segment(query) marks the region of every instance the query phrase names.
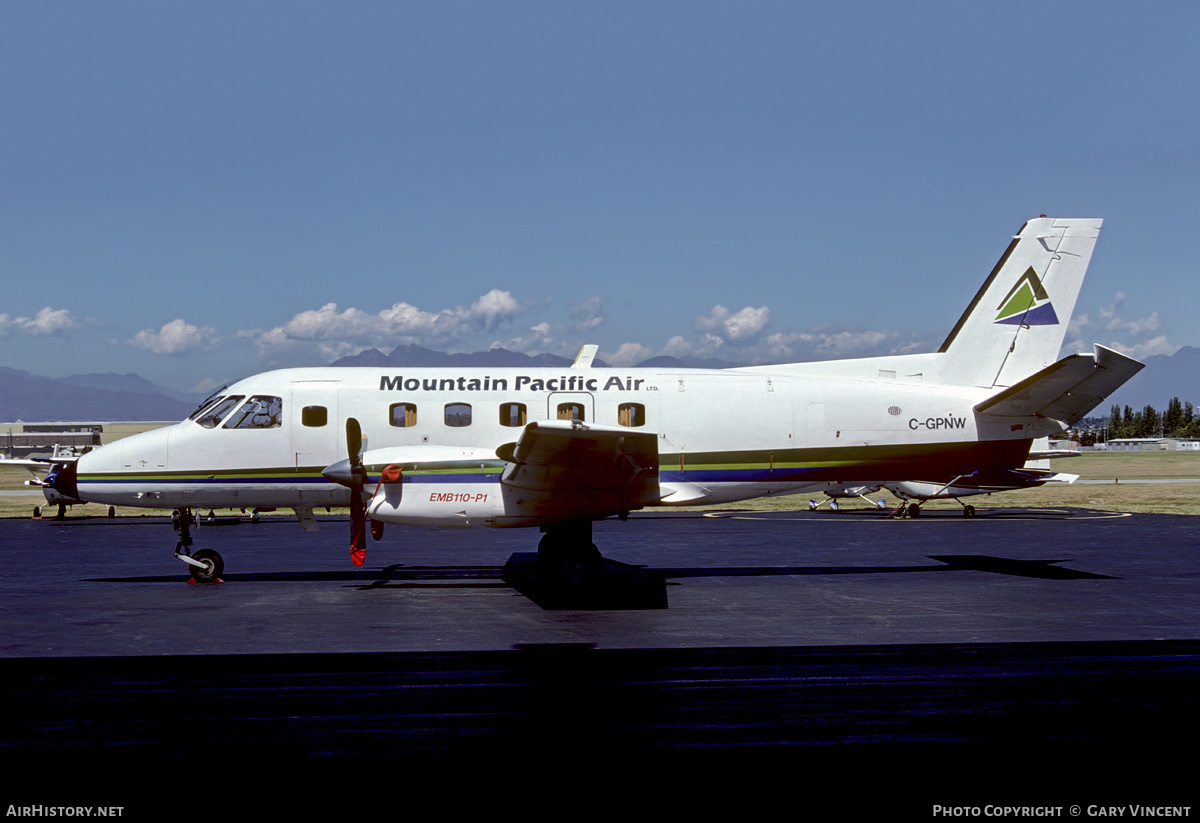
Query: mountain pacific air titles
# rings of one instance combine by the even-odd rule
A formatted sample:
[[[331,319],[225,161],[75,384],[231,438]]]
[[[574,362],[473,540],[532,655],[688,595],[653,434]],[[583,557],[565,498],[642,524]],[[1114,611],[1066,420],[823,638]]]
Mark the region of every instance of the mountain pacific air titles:
[[[427,376],[406,378],[402,375],[381,375],[379,385],[381,391],[433,392],[440,391],[456,391],[460,393],[487,391],[509,391],[510,377],[496,377],[486,374],[481,377]],[[524,374],[511,377],[513,391],[547,392],[562,391],[639,391],[646,382],[644,378],[613,376],[604,380],[601,387],[601,378],[587,377],[578,375],[547,377]]]
[[[938,352],[722,370],[688,369],[591,370],[595,347],[586,347],[572,368],[407,369],[397,374],[366,367],[290,369],[256,375],[229,386],[180,424],[129,437],[92,451],[56,476],[59,492],[93,502],[174,509],[180,537],[175,550],[197,580],[214,580],[222,573],[223,559],[212,549],[191,551],[194,509],[292,507],[306,528],[315,528],[314,507],[351,506],[351,558],[362,564],[367,531],[379,539],[385,525],[539,527],[539,559],[546,573],[565,579],[588,578],[603,561],[592,541],[592,522],[648,507],[736,501],[764,496],[910,482],[945,489],[968,478],[1013,488],[1041,484],[1037,474],[1022,473],[1034,441],[1074,424],[1141,368],[1141,363],[1098,345],[1092,353],[1057,357],[1102,221],[1040,217],[1024,224]]]

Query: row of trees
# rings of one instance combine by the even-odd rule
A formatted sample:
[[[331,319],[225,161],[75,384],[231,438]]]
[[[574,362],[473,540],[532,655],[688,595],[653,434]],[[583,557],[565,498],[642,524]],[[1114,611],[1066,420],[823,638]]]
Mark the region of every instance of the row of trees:
[[[1080,445],[1092,445],[1107,439],[1134,437],[1200,438],[1200,418],[1191,402],[1182,402],[1176,397],[1171,399],[1165,412],[1161,413],[1151,405],[1146,405],[1140,412],[1127,405],[1122,410],[1117,404],[1112,406],[1108,418],[1095,421],[1093,425],[1080,432]]]

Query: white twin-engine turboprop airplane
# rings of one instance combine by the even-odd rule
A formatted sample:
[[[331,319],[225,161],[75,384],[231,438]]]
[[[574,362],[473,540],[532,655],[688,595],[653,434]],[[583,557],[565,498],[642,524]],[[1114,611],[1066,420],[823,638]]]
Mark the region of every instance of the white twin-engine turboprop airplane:
[[[177,551],[197,580],[212,580],[223,572],[222,558],[210,549],[191,553],[193,509],[291,507],[310,529],[313,508],[351,505],[351,556],[361,565],[367,528],[378,538],[384,525],[540,527],[539,557],[548,571],[569,578],[587,577],[603,561],[591,540],[592,522],[646,507],[720,502],[821,490],[832,484],[867,485],[906,481],[948,484],[963,476],[1011,473],[1025,465],[1033,439],[1059,432],[1085,415],[1143,365],[1106,347],[1056,360],[1102,221],[1040,218],[1026,222],[937,353],[720,370],[592,369],[590,345],[571,368],[290,369],[260,374],[232,385],[177,425],[125,438],[88,453],[56,480],[62,491],[92,502],[176,509]]]

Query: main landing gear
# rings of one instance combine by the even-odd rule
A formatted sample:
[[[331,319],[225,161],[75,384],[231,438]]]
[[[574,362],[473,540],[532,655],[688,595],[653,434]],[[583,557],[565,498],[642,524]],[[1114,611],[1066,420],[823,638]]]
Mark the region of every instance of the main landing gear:
[[[174,556],[188,565],[192,581],[199,583],[210,583],[219,582],[223,569],[223,560],[218,552],[206,548],[192,553],[191,548],[193,542],[189,528],[197,522],[189,508],[181,508],[172,513],[172,528],[180,533]]]
[[[904,501],[890,516],[902,518],[904,517],[915,518],[919,516],[921,511],[920,503]],[[956,499],[963,507],[963,515],[969,518],[975,516],[976,512],[975,507],[969,504],[963,504]]]
[[[577,585],[592,581],[600,575],[603,569],[604,559],[592,541],[592,525],[590,521],[576,521],[545,527],[538,549],[538,561],[540,570],[553,582]]]
[[[921,510],[920,505],[916,502],[902,501],[898,507],[888,517],[902,518],[907,517],[912,518],[919,517]]]
[[[825,501],[818,502],[815,498],[808,501],[808,511],[816,511],[822,506],[828,504],[830,510],[835,512],[839,511],[839,504],[838,499],[831,497],[827,497]],[[862,498],[872,505],[875,509],[882,510],[887,509],[887,502],[882,498],[872,501],[864,494],[857,495]]]

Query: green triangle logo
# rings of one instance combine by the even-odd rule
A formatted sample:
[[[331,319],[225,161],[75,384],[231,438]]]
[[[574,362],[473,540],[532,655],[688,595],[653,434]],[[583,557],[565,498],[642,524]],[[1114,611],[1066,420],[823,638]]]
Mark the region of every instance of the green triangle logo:
[[[1035,306],[1040,301],[1048,300],[1049,296],[1033,268],[1029,267],[1001,303],[998,314],[993,322],[1001,322],[1008,318],[1024,313]]]

